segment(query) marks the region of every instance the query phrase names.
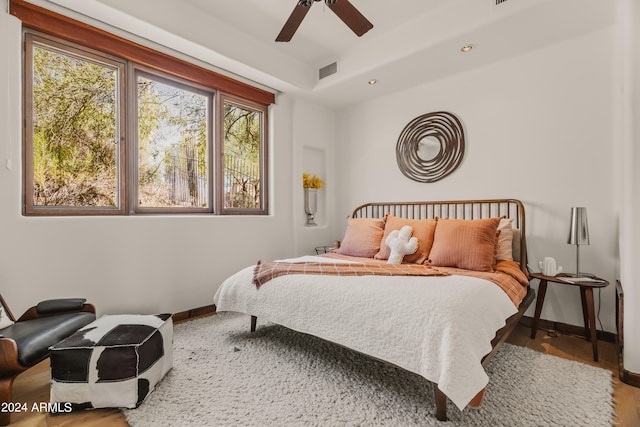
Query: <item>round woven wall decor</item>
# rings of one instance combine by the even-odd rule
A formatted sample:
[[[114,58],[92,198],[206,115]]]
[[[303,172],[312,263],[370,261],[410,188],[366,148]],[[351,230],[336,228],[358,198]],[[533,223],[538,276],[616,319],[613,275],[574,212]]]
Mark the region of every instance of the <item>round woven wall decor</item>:
[[[399,168],[404,175],[415,181],[427,183],[438,181],[457,169],[462,161],[465,149],[464,133],[460,121],[453,114],[446,112],[433,112],[418,117],[409,122],[400,134],[396,148],[396,155]]]

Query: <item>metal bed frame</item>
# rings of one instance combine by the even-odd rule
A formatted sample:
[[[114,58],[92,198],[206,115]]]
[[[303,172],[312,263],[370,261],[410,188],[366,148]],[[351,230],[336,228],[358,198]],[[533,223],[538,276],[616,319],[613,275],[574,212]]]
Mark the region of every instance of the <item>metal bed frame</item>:
[[[520,236],[520,252],[518,258],[521,269],[528,277],[525,220],[525,211],[523,203],[516,199],[487,199],[485,200],[431,201],[415,202],[379,202],[367,203],[355,208],[352,214],[352,218],[382,218],[388,213],[398,217],[410,219],[430,219],[434,218],[465,219],[479,219],[505,216],[513,219],[513,227],[519,230]],[[496,335],[492,342],[492,351],[482,359],[482,365],[485,367],[522,318],[525,312],[535,299],[535,292],[529,287],[527,294],[520,304],[517,313],[507,319],[504,327],[497,331]],[[446,408],[446,395],[434,384],[436,407],[436,418],[441,421],[447,421]]]
[[[435,201],[411,202],[381,202],[367,203],[355,208],[352,214],[352,218],[382,218],[388,213],[398,217],[410,219],[432,219],[437,217],[455,219],[479,219],[505,216],[513,219],[513,227],[520,231],[520,253],[518,259],[523,272],[527,273],[527,258],[525,224],[525,211],[523,203],[516,199],[488,199],[483,200]]]

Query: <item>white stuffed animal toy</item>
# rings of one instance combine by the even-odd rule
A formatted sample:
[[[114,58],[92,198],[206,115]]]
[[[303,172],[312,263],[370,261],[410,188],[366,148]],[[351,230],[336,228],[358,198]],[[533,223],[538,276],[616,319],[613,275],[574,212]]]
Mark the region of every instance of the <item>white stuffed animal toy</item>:
[[[406,225],[399,230],[393,230],[388,236],[385,242],[391,251],[390,255],[388,259],[388,264],[401,264],[405,255],[412,254],[416,252],[418,248],[418,239],[415,237],[411,237],[412,233],[412,226]]]

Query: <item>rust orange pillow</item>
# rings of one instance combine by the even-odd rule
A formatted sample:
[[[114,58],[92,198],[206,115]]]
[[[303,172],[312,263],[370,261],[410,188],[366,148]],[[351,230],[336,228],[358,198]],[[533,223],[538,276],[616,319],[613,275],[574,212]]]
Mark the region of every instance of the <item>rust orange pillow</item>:
[[[429,257],[432,266],[454,267],[477,271],[494,271],[496,259],[497,229],[501,218],[489,218],[474,220],[439,219],[435,231],[433,245]]]
[[[384,232],[380,244],[380,250],[373,258],[386,261],[390,255],[390,249],[385,243],[388,236],[393,230],[400,230],[403,226],[408,225],[413,228],[412,237],[418,238],[418,249],[414,254],[406,255],[403,259],[403,263],[412,263],[423,264],[429,257],[429,253],[432,247],[437,220],[433,219],[406,219],[387,214]]]
[[[347,226],[343,240],[339,248],[336,252],[343,255],[371,258],[379,251],[381,239],[384,231],[385,221],[383,218],[353,218],[349,217],[347,220]]]

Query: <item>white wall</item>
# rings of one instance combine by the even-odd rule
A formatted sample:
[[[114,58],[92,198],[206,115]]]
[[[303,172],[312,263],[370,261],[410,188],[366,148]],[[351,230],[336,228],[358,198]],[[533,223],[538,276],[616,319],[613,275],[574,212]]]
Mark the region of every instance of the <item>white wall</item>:
[[[535,265],[544,256],[554,256],[567,272],[575,270],[575,247],[567,244],[570,207],[587,206],[591,245],[581,247],[581,267],[615,283],[617,263],[617,214],[612,192],[615,163],[611,148],[613,125],[613,29],[607,29],[531,52],[403,92],[347,108],[338,115],[338,144],[341,149],[337,160],[340,182],[345,184],[340,192],[338,207],[343,211],[367,201],[445,200],[511,197],[521,199],[526,206],[528,251],[531,264]],[[396,165],[395,148],[399,133],[409,121],[420,115],[436,111],[450,111],[463,122],[467,146],[465,157],[459,169],[439,182],[428,184],[417,183],[403,176]],[[541,318],[582,326],[580,295],[577,288],[550,284]],[[602,290],[600,319],[605,330],[615,332],[614,311],[614,285]]]
[[[313,250],[313,246],[328,241],[321,233],[329,228],[331,204],[324,208],[323,225],[312,235],[304,226],[300,214],[303,210],[301,195],[301,170],[291,166],[300,162],[301,143],[332,151],[334,128],[332,113],[308,103],[297,105],[295,100],[285,95],[278,95],[276,104],[270,110],[270,216],[243,217],[196,216],[70,217],[22,217],[21,123],[20,24],[18,20],[1,11],[0,16],[0,100],[0,291],[17,315],[42,299],[81,295],[97,305],[99,313],[136,313],[177,312],[214,303],[213,296],[220,282],[234,272],[257,261],[288,257]],[[303,244],[296,241],[297,233]],[[333,173],[332,166],[326,172]]]
[[[316,254],[314,247],[332,245],[335,234],[340,234],[344,217],[337,212],[335,203],[336,195],[339,190],[339,184],[335,178],[336,174],[335,163],[333,159],[336,148],[335,143],[335,113],[328,109],[303,100],[295,100],[292,111],[294,154],[294,162],[291,167],[294,191],[293,204],[294,231],[296,235],[296,255]],[[318,211],[315,217],[315,221],[318,225],[314,227],[304,227],[307,219],[304,209],[304,193],[302,185],[302,173],[316,175],[325,181],[325,187],[317,192],[318,204]]]
[[[619,149],[623,160],[621,166],[621,190],[620,203],[623,213],[620,224],[620,247],[621,261],[620,276],[624,291],[624,347],[623,351],[624,369],[636,374],[640,374],[640,313],[637,309],[640,305],[640,275],[638,271],[638,258],[640,254],[640,226],[638,226],[638,218],[640,211],[640,171],[637,167],[640,162],[640,147],[638,143],[640,136],[640,122],[638,118],[640,111],[640,79],[637,75],[640,71],[640,6],[636,0],[619,0],[618,5],[618,32],[619,76],[620,83],[617,88],[622,98],[619,113],[621,131]]]

